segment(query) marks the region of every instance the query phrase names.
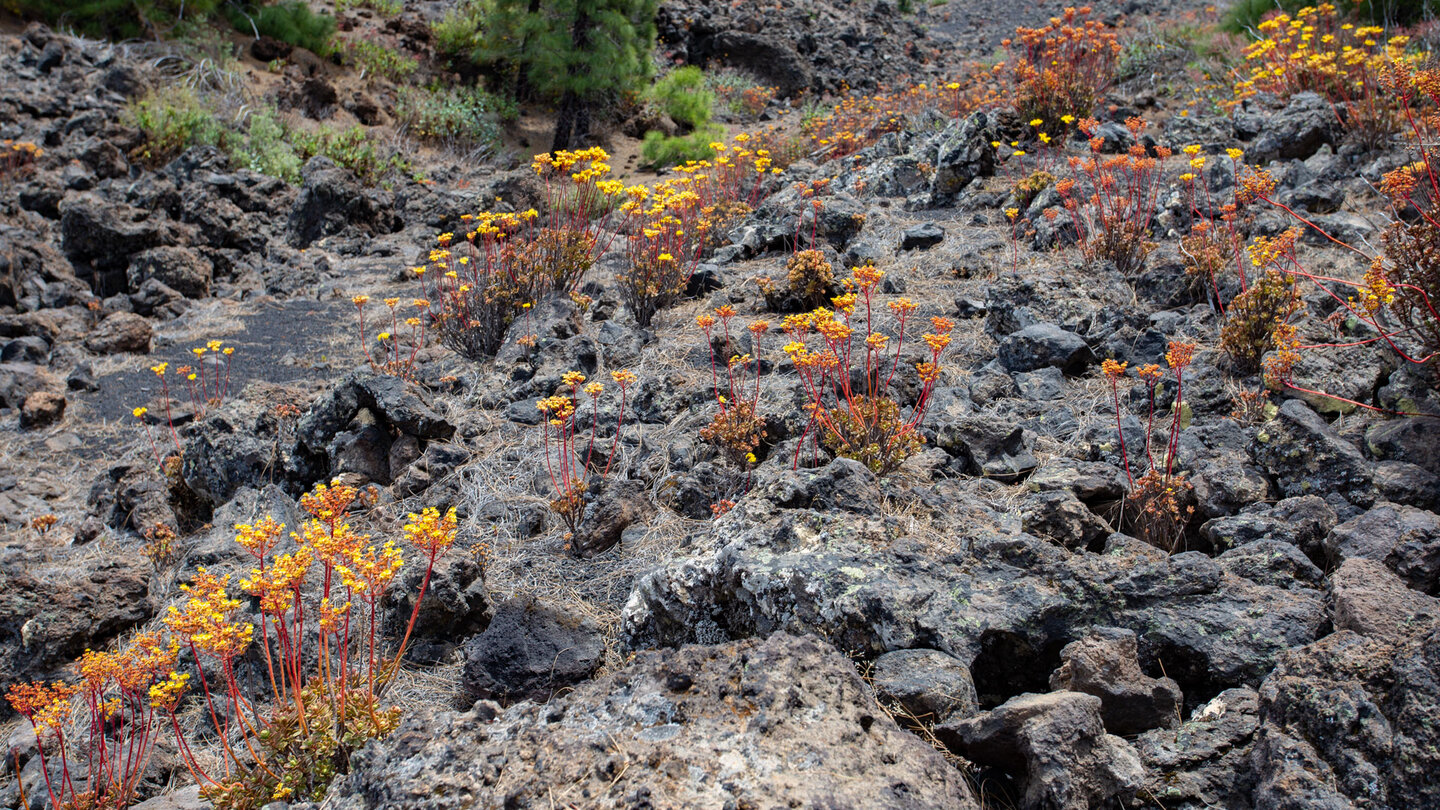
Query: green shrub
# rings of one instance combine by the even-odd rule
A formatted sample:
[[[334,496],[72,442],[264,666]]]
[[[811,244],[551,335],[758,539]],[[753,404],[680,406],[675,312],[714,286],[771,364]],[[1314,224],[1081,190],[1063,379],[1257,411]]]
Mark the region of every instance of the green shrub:
[[[131,103],[127,109],[126,118],[145,135],[145,142],[133,156],[147,163],[158,164],[172,159],[193,145],[222,145],[226,134],[214,111],[207,107],[195,91],[183,85],[174,86],[154,91]]]
[[[320,55],[328,55],[333,49],[332,40],[336,27],[336,19],[330,15],[322,13],[316,14],[303,0],[283,0],[283,2],[257,8],[251,7],[241,13],[232,8],[229,14],[231,22],[238,30],[249,33],[253,31],[263,36],[267,36],[313,52]]]
[[[671,167],[693,160],[708,159],[714,157],[714,151],[709,144],[722,140],[725,135],[724,129],[718,125],[707,124],[687,135],[681,136],[669,137],[658,131],[648,131],[643,141],[641,151],[643,163],[648,167],[657,168]]]
[[[373,10],[384,17],[395,17],[402,13],[403,7],[401,0],[336,0],[335,6],[337,11],[345,11],[355,8],[368,8]]]
[[[319,154],[352,171],[370,186],[384,181],[394,173],[410,173],[411,165],[398,151],[377,143],[361,125],[345,129],[327,125],[309,131],[287,127],[273,107],[263,108],[249,115],[243,129],[227,123],[201,94],[181,84],[153,92],[130,104],[125,118],[145,134],[145,144],[134,153],[135,158],[154,164],[167,162],[194,145],[212,145],[224,150],[235,165],[297,183],[305,161]]]
[[[678,123],[698,130],[708,124],[716,95],[706,87],[706,79],[699,67],[685,66],[673,70],[655,83],[647,92],[647,97],[666,114]]]
[[[4,6],[25,17],[36,17],[63,28],[70,28],[83,34],[116,39],[139,38],[158,39],[182,20],[202,20],[213,16],[220,5],[220,0],[83,0],[16,0]]]
[[[449,87],[435,86],[427,89],[401,88],[395,114],[412,135],[422,139],[444,141],[454,144],[498,147],[501,135],[500,121],[512,119],[518,115],[514,102],[502,99],[478,87]]]
[[[396,83],[401,83],[417,70],[417,61],[404,56],[394,49],[366,40],[344,41],[340,48],[343,60],[347,64],[361,68],[366,74],[382,76]]]
[[[291,136],[273,108],[266,108],[249,116],[246,138],[231,151],[231,162],[260,173],[280,178],[290,183],[299,183],[303,159],[291,142]]]
[[[317,155],[323,155],[339,165],[349,169],[368,185],[378,184],[393,172],[400,173],[409,173],[411,165],[398,151],[381,148],[372,140],[364,127],[357,125],[347,129],[326,125],[312,132],[296,131],[291,134],[291,141],[304,160]]]
[[[479,3],[471,1],[462,3],[446,11],[442,19],[431,23],[431,29],[435,39],[436,51],[449,57],[476,61],[476,53],[482,48],[484,37],[482,32],[484,16],[484,9]]]

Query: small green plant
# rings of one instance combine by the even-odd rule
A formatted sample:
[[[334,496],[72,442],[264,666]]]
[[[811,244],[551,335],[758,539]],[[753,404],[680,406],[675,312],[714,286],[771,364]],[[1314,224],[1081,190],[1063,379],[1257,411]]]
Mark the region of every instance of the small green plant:
[[[812,126],[820,122],[828,116],[830,111],[818,97],[808,97],[802,103],[799,113],[801,128],[808,131]]]
[[[672,119],[682,125],[697,129],[709,123],[715,96],[706,86],[706,78],[700,68],[693,66],[685,66],[673,70],[657,81],[646,93],[647,98]]]
[[[733,69],[726,68],[704,74],[706,88],[713,93],[719,103],[733,115],[757,117],[766,108],[777,92],[777,88],[762,86],[747,75]]]
[[[412,135],[422,139],[448,142],[452,144],[482,146],[492,149],[498,148],[501,134],[500,121],[511,120],[518,115],[514,102],[491,94],[478,87],[445,87],[437,85],[426,89],[401,88],[395,114]]]
[[[306,160],[320,154],[355,172],[366,184],[375,185],[392,173],[408,174],[411,168],[408,160],[398,151],[384,149],[376,144],[364,127],[358,125],[345,129],[326,125],[312,132],[296,131],[290,136],[296,148]]]
[[[658,81],[646,94],[647,99],[673,120],[691,130],[687,135],[667,136],[657,131],[647,132],[642,145],[641,155],[645,165],[654,168],[672,167],[691,161],[710,159],[716,154],[712,144],[724,139],[724,128],[709,121],[716,96],[706,86],[706,78],[698,67],[686,66],[672,71]]]
[[[254,171],[280,178],[293,184],[300,180],[303,159],[292,144],[290,135],[273,108],[264,108],[249,116],[247,127],[247,137],[231,151],[232,160]]]
[[[646,133],[641,149],[641,155],[644,165],[651,168],[673,167],[690,161],[705,160],[714,156],[715,150],[712,144],[724,138],[724,129],[718,125],[709,124],[684,136],[667,137],[661,132],[652,130]]]
[[[279,3],[258,8],[251,17],[258,33],[325,56],[332,52],[332,40],[336,27],[336,19],[328,14],[316,14],[306,3],[299,0],[285,0]],[[231,20],[239,30],[246,31],[252,30],[248,22],[241,16]]]
[[[191,146],[202,144],[220,145],[225,133],[214,112],[206,106],[194,90],[181,84],[154,91],[131,103],[126,112],[127,119],[145,135],[145,143],[132,155],[142,161],[153,164],[160,164],[172,159]]]
[[[176,25],[187,20],[204,20],[214,15],[220,5],[219,0],[196,0],[192,2],[181,0],[15,0],[9,3],[0,4],[0,8],[16,12],[23,17],[38,18],[90,35],[120,39],[140,38],[159,39],[161,35],[172,33]]]
[[[347,64],[358,67],[368,76],[380,76],[396,83],[401,83],[415,72],[417,65],[416,61],[401,54],[394,49],[368,40],[345,40],[339,48],[343,61]]]
[[[403,2],[399,0],[337,0],[335,5],[337,13],[359,8],[369,8],[384,17],[396,17],[403,11]]]
[[[713,94],[719,103],[727,107],[732,99],[748,87],[754,86],[755,82],[742,72],[731,68],[720,68],[715,70],[705,71],[704,76],[706,89]]]

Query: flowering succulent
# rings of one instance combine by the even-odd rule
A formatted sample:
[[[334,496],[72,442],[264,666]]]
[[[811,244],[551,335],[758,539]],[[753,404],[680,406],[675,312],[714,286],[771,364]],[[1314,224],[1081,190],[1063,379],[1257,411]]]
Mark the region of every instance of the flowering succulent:
[[[784,348],[800,375],[811,416],[805,435],[818,428],[818,441],[838,455],[859,460],[880,475],[893,471],[924,442],[917,429],[939,374],[941,353],[949,346],[953,322],[943,317],[931,317],[932,332],[922,335],[922,341],[930,351],[929,360],[915,365],[921,388],[907,419],[888,391],[897,373],[909,319],[918,307],[905,298],[890,302],[888,308],[897,318],[892,350],[890,337],[878,332],[873,296],[885,272],[870,266],[853,269],[850,291],[832,299],[833,309],[818,309],[805,316],[786,317],[783,327],[791,339]],[[857,310],[865,312],[863,328],[858,330],[852,318]],[[812,334],[820,336],[819,344],[813,350],[807,342]],[[862,383],[858,388],[852,381],[857,374]],[[798,446],[794,464],[800,460]]]
[[[1079,186],[1072,177],[1058,183],[1056,187],[1075,224],[1082,249],[1087,258],[1110,260],[1125,275],[1139,274],[1154,243],[1147,242],[1161,184],[1161,162],[1171,154],[1167,147],[1155,147],[1153,157],[1138,143],[1123,155],[1101,156],[1101,139],[1092,137],[1090,144],[1091,156],[1087,158],[1071,157],[1068,162],[1071,170],[1088,185],[1089,193],[1078,192]],[[1127,127],[1137,140],[1147,123],[1136,116],[1126,120]],[[1099,128],[1096,119],[1082,119],[1078,125],[1085,134],[1092,134]]]
[[[1194,342],[1173,340],[1167,346],[1166,362],[1175,377],[1176,393],[1163,463],[1157,465],[1152,447],[1156,409],[1155,397],[1157,385],[1164,376],[1158,364],[1146,364],[1135,371],[1147,388],[1149,404],[1145,435],[1145,456],[1147,465],[1144,473],[1138,477],[1133,474],[1123,426],[1123,411],[1119,394],[1120,381],[1126,378],[1128,364],[1111,359],[1102,360],[1101,369],[1111,388],[1121,460],[1130,488],[1125,509],[1120,513],[1126,528],[1140,538],[1170,552],[1177,549],[1194,510],[1189,501],[1193,488],[1183,477],[1174,473],[1184,410],[1184,371],[1192,361],[1196,346]]]
[[[1394,92],[1396,72],[1403,76],[1423,60],[1424,56],[1409,49],[1410,37],[1402,34],[1386,37],[1383,27],[1352,24],[1334,3],[1322,3],[1290,13],[1280,11],[1257,24],[1258,38],[1245,49],[1244,56],[1250,72],[1233,85],[1234,104],[1264,91],[1284,97],[1308,90],[1320,94],[1335,107],[1337,121],[1374,145],[1405,126],[1399,94]]]
[[[531,164],[543,183],[544,208],[515,213],[482,212],[462,218],[469,228],[463,235],[453,232],[440,234],[426,264],[412,269],[425,293],[412,304],[421,311],[414,325],[413,347],[408,358],[391,348],[389,362],[407,372],[413,367],[415,350],[424,343],[424,328],[434,328],[442,343],[472,358],[494,355],[510,326],[550,293],[572,294],[598,256],[634,216],[634,196],[622,183],[605,179],[610,171],[607,154],[598,148],[538,155]],[[392,333],[399,333],[398,321],[392,323]]]
[[[537,408],[541,413],[542,440],[545,448],[545,465],[556,496],[551,502],[551,509],[561,516],[569,531],[572,550],[578,553],[587,552],[578,542],[585,495],[590,489],[599,419],[599,400],[605,386],[598,383],[586,384],[585,374],[572,370],[561,377],[565,389],[538,401]],[[624,420],[628,388],[637,378],[633,372],[621,369],[612,372],[611,377],[620,391],[619,407],[608,458],[598,477],[605,479],[618,456],[621,430]],[[582,441],[577,431],[576,416],[579,410],[582,392],[589,402],[591,422],[588,439]]]
[[[1015,106],[1037,129],[1049,122],[1056,128],[1051,134],[1061,133],[1075,117],[1071,114],[1086,115],[1093,110],[1100,95],[1114,77],[1121,51],[1116,33],[1101,22],[1090,18],[1092,8],[1066,8],[1060,16],[1052,17],[1047,25],[1034,28],[1018,27],[1014,38],[1002,42],[1014,54],[1008,67]]]
[[[649,189],[637,188],[625,189],[627,201],[620,207],[634,218],[627,242],[627,267],[616,275],[625,304],[643,327],[649,325],[654,315],[683,296],[699,261],[738,220],[749,213],[769,188],[765,180],[775,169],[768,149],[746,147],[750,136],[738,135],[734,147],[721,143],[712,144],[714,158],[688,162],[673,169],[678,176]]]

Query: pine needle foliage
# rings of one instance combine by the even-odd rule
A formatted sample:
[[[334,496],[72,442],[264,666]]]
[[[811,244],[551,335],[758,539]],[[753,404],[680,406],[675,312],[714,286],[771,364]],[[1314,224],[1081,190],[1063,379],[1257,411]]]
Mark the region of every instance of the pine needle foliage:
[[[487,29],[475,54],[480,62],[508,66],[516,75],[516,96],[534,95],[559,102],[560,110],[554,149],[562,149],[587,138],[592,105],[640,90],[653,73],[651,56],[656,36],[655,16],[659,0],[494,0],[485,19]]]

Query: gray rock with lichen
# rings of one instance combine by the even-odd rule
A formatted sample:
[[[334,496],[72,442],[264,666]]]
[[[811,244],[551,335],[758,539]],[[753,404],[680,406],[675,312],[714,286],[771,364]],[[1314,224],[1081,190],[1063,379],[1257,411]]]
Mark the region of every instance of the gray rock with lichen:
[[[639,653],[630,665],[543,704],[521,703],[497,715],[492,703],[459,714],[422,709],[407,717],[392,737],[369,744],[351,758],[351,773],[336,780],[321,806],[329,810],[369,810],[373,808],[506,808],[580,806],[593,808],[762,806],[847,807],[887,810],[918,808],[979,808],[962,775],[921,739],[898,728],[876,704],[848,659],[819,641],[780,633],[763,640]]]

